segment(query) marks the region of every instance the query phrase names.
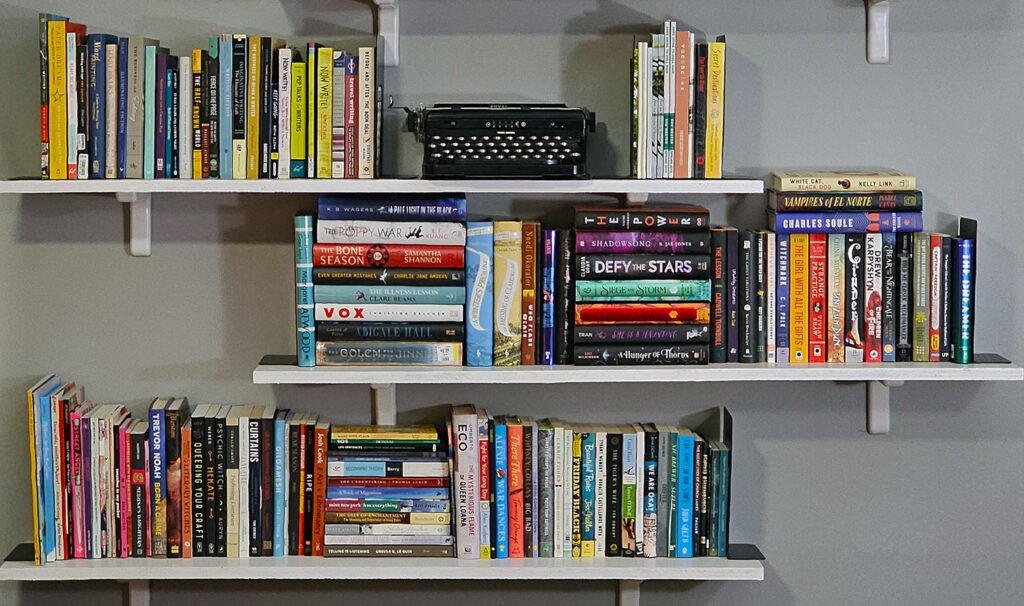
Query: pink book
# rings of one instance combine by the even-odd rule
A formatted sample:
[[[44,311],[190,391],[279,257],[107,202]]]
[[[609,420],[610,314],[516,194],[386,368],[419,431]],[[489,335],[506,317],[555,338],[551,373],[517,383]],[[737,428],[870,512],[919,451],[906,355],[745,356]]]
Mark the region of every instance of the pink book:
[[[71,493],[73,518],[72,519],[72,541],[74,558],[86,558],[85,535],[85,508],[83,486],[83,471],[81,421],[82,416],[87,413],[95,406],[95,402],[85,402],[75,410],[70,413],[71,439]]]
[[[130,534],[129,529],[131,514],[129,496],[130,474],[129,468],[130,456],[130,439],[128,431],[133,422],[129,419],[122,423],[118,430],[118,438],[121,445],[119,449],[118,471],[120,478],[120,534],[119,557],[125,558],[129,557],[129,544]]]

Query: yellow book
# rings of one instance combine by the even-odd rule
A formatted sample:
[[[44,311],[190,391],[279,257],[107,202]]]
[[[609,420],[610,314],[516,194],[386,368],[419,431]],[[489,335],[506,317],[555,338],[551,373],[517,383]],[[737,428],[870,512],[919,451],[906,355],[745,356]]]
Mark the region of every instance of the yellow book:
[[[722,178],[722,163],[724,127],[725,51],[725,40],[708,43],[707,97],[707,113],[705,163],[705,178]]]
[[[247,150],[247,143],[244,129],[241,137],[237,136],[234,130],[235,127],[233,123],[232,128],[232,146],[233,150],[232,167],[232,177],[235,179],[244,179],[248,177]],[[242,45],[246,44],[247,36],[243,34],[234,34],[232,42],[232,49],[239,41]],[[221,86],[231,86],[231,83],[222,83]],[[232,77],[234,77],[235,69],[233,66],[232,71]],[[243,91],[247,92],[243,84]],[[230,109],[234,112],[234,106]],[[233,100],[232,105],[237,102]],[[248,73],[247,68],[244,73]],[[243,111],[243,115],[247,112]]]
[[[67,46],[65,21],[49,21],[47,25],[48,29],[48,82],[49,94],[48,127],[50,179],[67,179],[67,89],[67,71],[66,56]]]
[[[494,309],[493,366],[517,366],[521,364],[522,300],[522,221],[495,221],[494,226]]]
[[[331,178],[331,139],[333,92],[333,48],[317,48],[316,111],[316,178]]]
[[[392,440],[415,441],[432,441],[440,439],[436,429],[433,425],[387,426],[343,425],[332,425],[330,429],[330,437],[331,441],[346,440]]]
[[[809,291],[808,278],[809,242],[808,234],[790,234],[790,241],[790,359],[790,363],[804,363],[808,361],[808,303]]]
[[[306,178],[315,178],[316,172],[316,97],[315,85],[316,81],[316,64],[317,46],[308,46],[306,69],[306,95],[307,99],[306,126],[307,131],[306,142]]]
[[[582,508],[575,496],[577,486],[582,487],[582,472],[581,468],[582,448],[582,437],[581,432],[573,431],[571,448],[572,456],[572,470],[571,481],[573,485],[573,501],[577,501],[571,505],[571,548],[573,558],[582,557]]]
[[[246,100],[246,158],[245,171],[247,179],[258,179],[259,173],[259,167],[260,97],[261,40],[259,36],[251,36],[248,40],[248,54]]]
[[[290,125],[291,131],[291,177],[304,177],[306,173],[307,143],[306,139],[307,125],[307,88],[306,84],[307,66],[305,62],[292,62],[292,91]]]
[[[197,75],[201,74],[203,69],[203,62],[202,49],[192,49],[193,82],[191,84],[191,91],[193,100],[192,107],[192,127],[193,131],[192,164],[192,178],[197,180],[202,179],[203,162],[200,138],[201,122],[202,88],[196,85]]]

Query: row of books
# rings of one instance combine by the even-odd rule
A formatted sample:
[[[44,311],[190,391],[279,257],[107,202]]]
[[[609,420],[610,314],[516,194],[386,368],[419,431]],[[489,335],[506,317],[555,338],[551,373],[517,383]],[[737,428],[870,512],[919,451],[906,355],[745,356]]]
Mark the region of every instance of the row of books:
[[[381,83],[377,47],[362,47],[352,54],[310,42],[305,49],[289,48],[278,38],[229,34],[211,37],[207,48],[197,48],[177,57],[155,39],[86,33],[86,26],[56,15],[40,14],[40,41],[42,177],[52,179],[137,179],[372,178],[380,174]]]
[[[678,30],[676,21],[665,21],[661,33],[651,35],[649,39],[635,39],[633,48],[632,71],[631,175],[638,178],[721,178],[724,134],[726,44],[724,35],[713,41],[703,42],[697,33]]]
[[[37,563],[80,558],[122,557],[235,557],[322,554],[329,425],[315,415],[266,406],[190,405],[187,398],[156,398],[142,418],[134,418],[123,404],[98,405],[85,399],[83,387],[48,374],[28,391],[35,555]]]
[[[566,423],[556,419],[535,420],[516,416],[493,416],[469,404],[453,407],[451,419],[455,494],[453,504],[459,558],[562,558],[727,556],[730,491],[730,446],[726,441],[696,434],[692,429],[650,424],[604,425]]]

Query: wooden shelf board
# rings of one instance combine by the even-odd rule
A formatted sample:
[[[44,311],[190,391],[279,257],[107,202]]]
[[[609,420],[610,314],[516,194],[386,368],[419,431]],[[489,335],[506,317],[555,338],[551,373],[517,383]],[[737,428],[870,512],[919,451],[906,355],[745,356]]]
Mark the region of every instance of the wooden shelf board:
[[[820,364],[808,365],[770,364],[715,364],[704,366],[653,366],[615,367],[533,366],[502,368],[488,367],[356,366],[324,366],[309,368],[287,365],[258,365],[252,375],[255,384],[541,384],[564,383],[719,382],[748,381],[1024,381],[1024,368],[1011,364],[888,363],[883,364]]]
[[[635,559],[629,558],[462,560],[451,558],[331,558],[289,556],[272,558],[119,559],[71,560],[37,566],[30,562],[5,562],[0,568],[0,581],[171,580],[233,579],[244,580],[309,579],[353,580],[722,580],[764,580],[764,569],[761,561],[717,558],[667,558]]]
[[[431,194],[453,192],[480,194],[726,194],[755,194],[764,192],[764,182],[758,179],[727,179],[705,180],[666,179],[654,180],[626,179],[523,180],[503,179],[430,180],[413,178],[386,178],[382,179],[329,179],[195,180],[169,179],[146,180],[113,179],[76,181],[29,179],[0,181],[0,194],[128,194],[181,193],[248,193],[253,194],[290,193],[416,193]]]

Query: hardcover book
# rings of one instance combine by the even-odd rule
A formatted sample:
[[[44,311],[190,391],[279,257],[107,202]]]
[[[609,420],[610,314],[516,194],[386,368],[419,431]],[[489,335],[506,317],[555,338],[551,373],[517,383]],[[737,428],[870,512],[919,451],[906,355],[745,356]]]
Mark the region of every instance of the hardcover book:
[[[915,177],[898,170],[876,167],[831,170],[803,169],[773,172],[771,176],[771,189],[778,191],[828,191],[878,192],[911,191],[916,189]]]

